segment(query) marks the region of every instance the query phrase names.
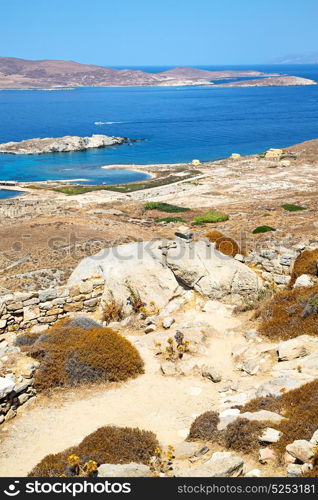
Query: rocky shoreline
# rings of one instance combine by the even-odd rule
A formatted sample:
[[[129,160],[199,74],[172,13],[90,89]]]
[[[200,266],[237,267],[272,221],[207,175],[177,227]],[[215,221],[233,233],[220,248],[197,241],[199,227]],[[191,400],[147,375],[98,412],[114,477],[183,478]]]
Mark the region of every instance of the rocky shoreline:
[[[119,145],[128,142],[128,139],[124,137],[118,137],[95,134],[89,137],[67,136],[56,138],[37,138],[25,140],[18,142],[11,142],[0,144],[0,153],[15,154],[26,154],[30,155],[37,154],[82,151],[95,148],[102,148],[110,146]]]

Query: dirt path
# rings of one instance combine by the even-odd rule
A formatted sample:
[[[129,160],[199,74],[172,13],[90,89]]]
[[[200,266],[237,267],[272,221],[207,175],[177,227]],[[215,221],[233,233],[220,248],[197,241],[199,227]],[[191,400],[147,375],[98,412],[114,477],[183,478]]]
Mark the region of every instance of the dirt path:
[[[100,427],[106,425],[129,426],[154,431],[162,445],[173,444],[183,441],[195,416],[217,407],[220,398],[219,385],[198,376],[165,377],[160,373],[158,361],[149,347],[150,336],[135,337],[136,344],[145,362],[145,374],[121,385],[105,389],[91,387],[81,394],[79,389],[60,394],[61,398],[59,402],[39,399],[34,406],[23,410],[20,415],[9,423],[0,444],[0,476],[25,476],[46,454],[55,453],[78,443],[86,436]],[[218,330],[214,329],[207,347],[199,362],[212,362],[222,373],[224,379],[229,377],[236,379],[240,376],[232,367],[231,352],[233,345],[243,341],[243,335],[223,337],[231,326],[237,327],[238,319],[225,318],[222,310],[223,324],[218,319],[217,314],[213,314],[214,325],[218,326]],[[188,315],[182,314],[183,324],[192,319],[193,311]],[[202,314],[205,320],[209,323],[211,318]],[[197,312],[197,321],[201,314]],[[71,398],[67,394],[73,394]]]

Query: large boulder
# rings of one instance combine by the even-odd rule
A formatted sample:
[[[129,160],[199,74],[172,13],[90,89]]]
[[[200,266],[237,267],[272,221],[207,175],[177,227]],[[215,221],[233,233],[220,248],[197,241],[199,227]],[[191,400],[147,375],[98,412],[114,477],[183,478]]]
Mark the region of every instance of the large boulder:
[[[172,299],[190,289],[195,290],[204,296],[214,299],[218,299],[228,296],[246,296],[256,295],[261,285],[260,281],[255,273],[244,264],[215,250],[214,245],[203,240],[195,242],[171,241],[164,241],[133,243],[107,248],[95,255],[86,258],[81,261],[70,277],[68,285],[73,286],[86,279],[97,276],[103,277],[105,281],[105,290],[102,298],[106,304],[111,298],[123,305],[123,310],[127,315],[132,309],[132,294],[137,294],[146,307],[151,304],[159,309],[166,307]]]
[[[99,466],[98,471],[98,477],[149,477],[152,475],[151,471],[149,467],[143,464],[132,462],[128,464],[103,464]]]
[[[244,464],[244,460],[238,456],[234,456],[229,452],[215,452],[209,460],[197,467],[192,468],[178,469],[175,472],[177,477],[224,477],[239,476],[242,472]]]
[[[216,249],[214,244],[203,241],[199,241],[187,243],[180,240],[174,242],[167,247],[166,254],[166,259],[167,265],[173,272],[180,283],[187,287],[194,289],[202,295],[214,299],[220,299],[228,295],[255,295],[261,286],[261,283],[256,274],[244,264],[230,257],[223,254]]]
[[[283,342],[279,344],[278,348],[279,360],[282,361],[286,361],[307,356],[309,354],[318,349],[318,339],[312,336],[306,335],[301,335],[297,337]]]
[[[130,313],[132,309],[132,295],[138,296],[146,306],[152,303],[160,309],[164,308],[174,296],[181,294],[182,290],[169,268],[165,265],[160,247],[159,242],[143,242],[139,243],[132,243],[104,249],[96,255],[88,257],[81,261],[69,279],[68,285],[77,284],[79,280],[98,274],[105,278],[105,288],[102,300],[106,303],[112,299],[122,304],[124,313]]]

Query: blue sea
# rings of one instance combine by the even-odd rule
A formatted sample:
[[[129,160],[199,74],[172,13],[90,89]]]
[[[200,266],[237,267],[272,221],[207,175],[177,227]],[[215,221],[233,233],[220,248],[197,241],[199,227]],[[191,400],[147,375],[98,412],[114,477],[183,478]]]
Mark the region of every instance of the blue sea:
[[[110,184],[145,179],[144,174],[132,171],[100,169],[104,165],[190,162],[195,157],[203,161],[213,160],[228,156],[232,153],[251,154],[263,151],[271,147],[282,147],[318,137],[318,90],[318,86],[241,88],[185,87],[78,88],[74,90],[42,91],[32,91],[10,90],[0,91],[0,142],[16,141],[38,137],[58,137],[66,135],[78,135],[105,134],[146,140],[127,145],[81,152],[30,156],[26,155],[0,155],[0,180],[33,181],[52,179],[85,179],[87,183]],[[213,70],[230,69],[255,69],[269,73],[279,73],[306,77],[318,81],[318,65],[283,65],[259,66],[229,67],[212,66],[200,68]],[[169,68],[137,68],[154,72]]]

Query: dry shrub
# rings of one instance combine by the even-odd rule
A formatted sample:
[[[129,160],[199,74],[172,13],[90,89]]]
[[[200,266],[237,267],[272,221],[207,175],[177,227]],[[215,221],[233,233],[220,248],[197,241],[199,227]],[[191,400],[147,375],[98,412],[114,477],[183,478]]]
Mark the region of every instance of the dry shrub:
[[[99,381],[122,381],[143,373],[143,362],[136,348],[127,340],[109,328],[96,328],[88,330],[67,326],[59,325],[48,330],[47,334],[43,335],[30,347],[28,354],[40,360],[40,366],[35,375],[35,386],[39,391],[56,387],[64,387]]]
[[[226,428],[224,435],[224,441],[226,448],[231,449],[245,453],[251,453],[256,451],[260,448],[259,437],[265,427],[265,424],[255,421],[251,421],[245,418],[238,418],[229,424]]]
[[[299,439],[309,440],[318,427],[318,413],[317,409],[318,393],[318,379],[300,387],[282,394],[276,397],[272,396],[268,396],[264,398],[257,398],[252,400],[241,409],[242,412],[249,411],[256,411],[264,409],[278,413],[285,417],[285,420],[274,426],[283,433],[278,443],[272,445],[277,452],[279,456],[283,456],[287,444]]]
[[[134,462],[148,464],[151,457],[155,455],[155,451],[159,444],[154,433],[136,428],[124,428],[109,426],[101,428],[89,435],[77,446],[72,447],[56,454],[51,454],[47,456],[36,465],[28,475],[30,477],[56,477],[65,474],[69,455],[75,455],[80,457],[83,463],[89,460],[93,460],[99,465],[106,463],[117,464]]]
[[[265,303],[259,311],[262,322],[259,328],[259,333],[273,340],[287,340],[298,336],[304,333],[315,336],[318,335],[318,285],[308,289],[298,288],[277,293],[272,300]]]
[[[307,274],[311,275],[316,276],[318,275],[318,269],[317,265],[318,257],[318,249],[314,250],[304,250],[297,258],[294,263],[291,282],[290,281],[290,285],[293,285],[297,278],[303,274]]]
[[[190,441],[196,440],[209,441],[213,441],[219,438],[219,432],[217,428],[220,421],[218,413],[213,411],[207,411],[199,416],[192,422],[188,438],[186,438]]]
[[[103,317],[105,322],[108,323],[115,321],[121,321],[123,318],[123,304],[119,302],[117,302],[113,296],[112,292],[110,296],[110,297],[106,304],[103,307]]]
[[[216,249],[225,255],[235,257],[235,255],[244,253],[239,246],[236,241],[231,238],[224,235],[220,232],[215,230],[207,233],[206,232],[205,236],[210,242],[214,242]]]

